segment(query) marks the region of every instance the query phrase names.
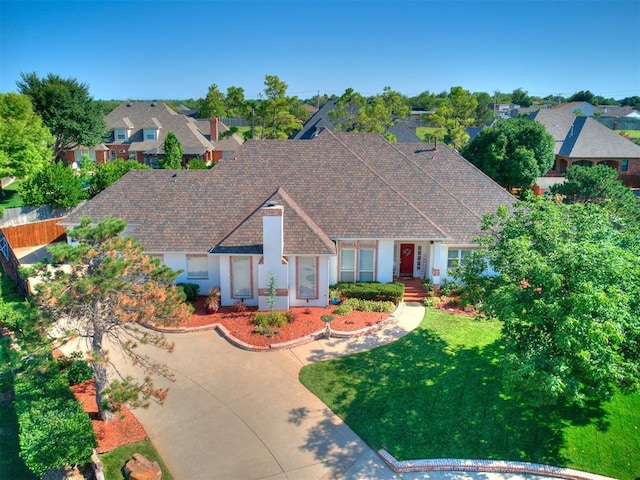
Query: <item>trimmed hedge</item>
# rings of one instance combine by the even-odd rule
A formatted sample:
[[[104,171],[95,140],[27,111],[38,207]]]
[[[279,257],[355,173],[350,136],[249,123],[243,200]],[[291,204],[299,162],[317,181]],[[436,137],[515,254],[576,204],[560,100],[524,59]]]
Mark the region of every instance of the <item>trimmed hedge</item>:
[[[30,361],[30,365],[17,374],[14,379],[15,407],[20,429],[19,440],[21,449],[20,454],[28,468],[37,475],[42,476],[49,470],[67,465],[84,465],[91,460],[92,449],[97,445],[90,418],[83,410],[70,389],[66,379],[59,371],[57,364],[53,360],[34,357]]]
[[[176,284],[178,286],[182,288],[186,296],[187,301],[195,301],[199,293],[200,285],[193,283],[185,283],[181,282]]]
[[[342,295],[348,298],[355,298],[363,300],[369,300],[386,302],[389,301],[397,304],[401,301],[404,291],[404,284],[397,282],[392,282],[383,284],[378,282],[364,282],[356,283],[342,282],[337,284],[336,288],[340,291]]]
[[[348,298],[343,302],[341,306],[346,306],[350,307],[354,310],[365,312],[393,312],[397,306],[393,302],[389,301],[380,301],[364,300],[356,298]]]

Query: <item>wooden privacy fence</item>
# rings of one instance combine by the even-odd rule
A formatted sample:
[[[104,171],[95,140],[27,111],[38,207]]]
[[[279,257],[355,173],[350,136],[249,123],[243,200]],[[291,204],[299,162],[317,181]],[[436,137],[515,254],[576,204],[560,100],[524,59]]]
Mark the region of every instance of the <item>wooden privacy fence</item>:
[[[57,218],[16,226],[0,228],[0,262],[7,275],[15,281],[21,293],[27,298],[29,291],[28,282],[20,276],[19,270],[20,262],[16,256],[13,249],[16,248],[29,247],[48,244],[65,239],[65,229],[57,224],[65,218]]]
[[[17,248],[28,247],[47,244],[57,241],[62,241],[65,237],[65,230],[63,226],[57,225],[65,218],[55,218],[21,225],[2,228],[4,235],[9,242],[12,248]]]

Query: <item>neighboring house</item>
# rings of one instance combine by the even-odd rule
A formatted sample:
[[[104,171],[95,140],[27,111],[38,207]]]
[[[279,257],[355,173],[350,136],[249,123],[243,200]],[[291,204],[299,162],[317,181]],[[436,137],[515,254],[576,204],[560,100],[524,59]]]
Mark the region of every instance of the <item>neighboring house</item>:
[[[88,153],[91,158],[99,163],[119,158],[136,160],[147,165],[156,166],[159,158],[164,156],[163,144],[168,132],[174,132],[183,149],[183,162],[186,166],[191,158],[200,158],[209,163],[222,159],[225,152],[233,151],[238,145],[232,146],[239,138],[217,143],[217,134],[227,129],[216,119],[197,120],[178,113],[164,103],[148,102],[124,102],[105,117],[108,133],[103,143],[91,149],[84,147],[71,147],[65,151],[65,159],[70,163],[79,160],[81,153]]]
[[[640,186],[640,146],[625,138],[603,125],[593,118],[574,115],[564,110],[556,108],[552,109],[542,109],[531,114],[528,118],[535,120],[543,124],[548,133],[554,138],[555,144],[554,150],[555,156],[555,162],[552,168],[545,176],[550,177],[563,176],[571,165],[582,165],[591,166],[599,164],[605,164],[618,171],[620,179],[627,185],[636,188]]]
[[[596,113],[602,117],[625,118],[640,119],[640,113],[631,106],[622,106],[602,105],[596,107]]]
[[[243,144],[244,140],[239,134],[223,135],[230,130],[221,120],[217,118],[211,119],[189,119],[196,124],[198,129],[213,145],[212,159],[216,163],[233,155],[238,148]]]
[[[521,109],[520,105],[514,104],[504,104],[492,103],[488,106],[493,109],[496,118],[500,118],[504,119],[509,118],[517,118],[520,114]]]
[[[335,122],[331,117],[330,112],[337,110],[337,106],[334,101],[329,100],[303,124],[302,129],[296,132],[291,138],[293,140],[308,140],[315,137],[325,130],[334,131]],[[389,127],[387,131],[395,136],[398,143],[408,143],[422,141],[416,134],[416,127],[422,124],[420,119],[411,118],[407,118],[394,125]]]
[[[573,102],[563,103],[555,106],[554,109],[564,111],[575,115],[575,114],[579,113],[583,116],[593,117],[595,115],[596,107],[587,102],[583,101],[577,101]]]
[[[277,310],[297,306],[327,306],[330,285],[340,281],[393,281],[396,276],[429,277],[436,285],[448,277],[451,269],[475,246],[474,240],[481,232],[483,215],[517,200],[457,153],[443,145],[420,143],[390,144],[380,134],[326,132],[308,141],[251,140],[240,147],[234,156],[207,171],[180,171],[146,170],[132,171],[70,214],[63,224],[70,228],[86,215],[96,221],[111,215],[127,220],[127,234],[141,242],[147,253],[160,257],[166,266],[183,271],[176,281],[197,283],[205,294],[211,286],[220,286],[222,306],[239,301],[265,309],[272,279],[277,285]]]

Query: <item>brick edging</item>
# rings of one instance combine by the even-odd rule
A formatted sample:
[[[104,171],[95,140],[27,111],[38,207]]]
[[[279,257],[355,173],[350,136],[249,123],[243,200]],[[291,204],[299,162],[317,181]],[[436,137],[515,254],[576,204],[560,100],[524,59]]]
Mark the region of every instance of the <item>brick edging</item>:
[[[508,473],[541,475],[572,480],[615,480],[613,478],[567,468],[557,467],[548,465],[515,461],[484,460],[476,459],[430,459],[398,461],[388,452],[383,448],[376,452],[394,472],[399,473],[439,471],[453,471],[499,473]]]
[[[256,346],[243,341],[232,335],[224,325],[216,323],[195,327],[176,328],[159,326],[151,323],[143,323],[145,327],[161,333],[188,333],[215,330],[223,336],[228,342],[237,347],[249,351],[257,351],[262,352],[286,349],[290,349],[325,337],[325,328],[322,329],[297,339],[285,342],[272,344],[269,346]],[[373,325],[354,331],[345,331],[331,330],[331,338],[353,338],[374,332],[380,330],[398,318],[404,306],[402,301],[395,310],[385,319]]]

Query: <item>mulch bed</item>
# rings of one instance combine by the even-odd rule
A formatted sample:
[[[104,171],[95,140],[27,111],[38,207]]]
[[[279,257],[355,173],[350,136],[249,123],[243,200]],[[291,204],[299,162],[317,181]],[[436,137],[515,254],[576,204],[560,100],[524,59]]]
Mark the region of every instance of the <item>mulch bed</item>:
[[[253,317],[257,311],[257,307],[251,307],[245,312],[237,312],[235,307],[221,307],[216,313],[208,314],[203,306],[205,297],[199,297],[194,303],[194,313],[189,322],[181,324],[180,327],[197,327],[217,323],[221,324],[235,337],[253,346],[264,347],[274,344],[286,342],[307,336],[325,328],[325,323],[320,319],[324,314],[333,315],[334,319],[331,323],[331,329],[341,331],[355,331],[376,324],[389,317],[391,313],[367,312],[354,311],[351,315],[342,316],[334,314],[335,306],[325,307],[294,307],[290,309],[294,316],[294,320],[282,328],[272,328],[278,333],[271,336],[259,334],[254,331],[256,326],[253,322]]]

